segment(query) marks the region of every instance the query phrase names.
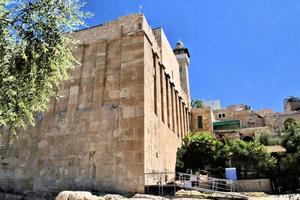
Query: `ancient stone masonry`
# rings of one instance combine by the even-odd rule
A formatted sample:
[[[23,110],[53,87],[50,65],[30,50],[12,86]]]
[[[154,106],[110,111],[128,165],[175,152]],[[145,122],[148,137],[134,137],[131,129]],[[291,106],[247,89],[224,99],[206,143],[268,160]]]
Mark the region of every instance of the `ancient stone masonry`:
[[[218,108],[213,109],[207,103],[203,108],[193,109],[192,112],[192,123],[191,130],[196,131],[211,131],[217,136],[221,138],[225,137],[236,138],[247,140],[248,139],[252,140],[262,132],[270,132],[274,134],[277,134],[284,129],[285,122],[293,120],[300,122],[300,102],[299,98],[295,97],[288,97],[284,102],[284,112],[274,112],[270,109],[255,110],[251,110],[250,106],[244,104],[232,105],[225,108]]]
[[[213,132],[213,122],[215,121],[213,113],[210,107],[204,107],[202,108],[197,108],[192,110],[193,117],[192,118],[192,123],[191,130],[195,132],[199,132],[204,131]]]
[[[291,96],[291,97],[286,98],[284,101],[284,111],[287,112],[296,111],[300,111],[300,98]]]
[[[73,33],[72,37],[76,38],[80,44],[74,55],[82,65],[76,65],[71,74],[73,80],[64,83],[61,90],[62,99],[53,98],[46,113],[41,116],[36,126],[23,131],[18,141],[11,146],[5,145],[0,152],[0,184],[1,190],[13,192],[43,192],[67,190],[90,190],[124,192],[143,192],[146,181],[145,174],[175,171],[176,151],[189,128],[190,99],[188,77],[189,54],[187,49],[181,44],[177,46],[175,55],[162,29],[151,29],[143,15],[133,14],[95,27]],[[159,181],[156,176],[147,177],[148,184]],[[169,180],[175,177],[169,176],[165,178]]]

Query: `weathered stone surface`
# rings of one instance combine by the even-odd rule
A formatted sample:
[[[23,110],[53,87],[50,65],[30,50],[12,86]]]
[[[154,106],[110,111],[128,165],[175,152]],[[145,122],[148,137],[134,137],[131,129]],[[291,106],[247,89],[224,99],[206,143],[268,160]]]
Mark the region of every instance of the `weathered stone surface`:
[[[214,116],[212,110],[208,107],[202,107],[204,108],[200,108],[192,109],[192,119],[191,130],[195,131],[196,132],[206,131],[211,132],[213,131],[213,126]],[[202,120],[202,123],[199,124],[199,121],[197,120]],[[202,127],[198,127],[200,126],[198,125],[202,125]]]
[[[105,198],[104,197],[100,197],[93,195],[89,192],[79,191],[64,191],[60,193],[59,193],[55,200],[105,200]]]
[[[300,194],[296,194],[291,196],[291,200],[300,200]]]
[[[152,195],[142,194],[135,194],[132,198],[133,200],[137,199],[140,200],[144,199],[145,200],[167,200],[169,199],[164,197]]]
[[[21,134],[19,140],[12,146],[6,145],[0,151],[3,157],[0,161],[0,189],[22,193],[32,191],[39,194],[49,191],[58,192],[64,190],[80,190],[122,192],[144,192],[144,185],[155,183],[161,180],[168,182],[173,180],[175,176],[176,151],[188,129],[189,95],[181,88],[179,64],[165,35],[162,30],[156,30],[155,35],[143,15],[133,14],[93,28],[76,32],[72,35],[79,41],[80,45],[75,55],[82,65],[76,65],[71,74],[74,79],[63,84],[60,99],[53,98],[49,106],[49,110],[40,120],[35,127],[30,127]],[[158,173],[154,177],[148,173]],[[170,172],[162,176],[161,172]],[[4,142],[8,139],[4,137]]]
[[[179,198],[204,198],[204,199],[209,197],[212,195],[210,194],[201,192],[193,190],[186,190],[182,189],[178,191],[175,194],[176,200],[179,196]]]
[[[106,200],[126,200],[127,198],[120,195],[114,194],[106,194],[103,198]]]
[[[232,192],[225,194],[227,193],[219,193],[215,192],[217,193],[212,193],[211,198],[217,200],[247,200],[249,199],[245,194],[244,196],[239,193],[236,193]]]

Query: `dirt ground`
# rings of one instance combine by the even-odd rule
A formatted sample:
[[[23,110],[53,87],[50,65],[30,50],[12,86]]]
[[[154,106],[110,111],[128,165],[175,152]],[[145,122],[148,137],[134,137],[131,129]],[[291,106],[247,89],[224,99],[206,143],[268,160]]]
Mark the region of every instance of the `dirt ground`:
[[[291,195],[290,197],[287,195],[280,195],[282,196],[274,195],[267,195],[269,196],[259,197],[249,197],[249,200],[300,200],[300,197],[295,195]]]

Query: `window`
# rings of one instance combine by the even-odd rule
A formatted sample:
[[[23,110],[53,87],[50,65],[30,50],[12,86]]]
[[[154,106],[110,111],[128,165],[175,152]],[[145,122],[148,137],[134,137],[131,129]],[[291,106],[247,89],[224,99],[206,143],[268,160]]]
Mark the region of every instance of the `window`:
[[[154,91],[153,91],[154,93],[154,111],[157,116],[157,87],[156,72],[156,57],[154,53],[153,54],[153,62],[154,72],[153,76],[154,88],[153,87]]]
[[[225,118],[225,113],[219,113],[218,116],[220,118]]]
[[[201,129],[203,128],[203,120],[202,116],[198,116],[198,128]]]
[[[161,65],[160,68],[160,82],[161,98],[161,117],[163,122],[165,121],[164,118],[164,104],[163,100],[164,96],[163,89],[163,70]]]
[[[186,125],[185,112],[185,107],[183,102],[182,104],[182,108],[183,122],[183,126],[184,134],[186,134]]]
[[[174,105],[174,88],[172,84],[171,85],[170,89],[171,91],[171,109],[172,113],[171,111],[172,117],[172,125],[173,125],[172,129],[175,133],[175,120]]]
[[[177,129],[177,133],[178,137],[180,137],[180,133],[179,128],[180,124],[179,126],[179,113],[178,104],[179,100],[177,92],[175,94],[176,111],[176,119]]]
[[[170,117],[169,102],[169,82],[168,75],[165,75],[166,79],[165,78],[166,88],[166,104],[167,108],[166,106],[167,112],[167,122],[169,129],[170,127]]]
[[[181,103],[182,105],[181,98],[179,98],[179,106],[178,104],[179,108],[179,116],[180,130],[181,139],[183,136],[183,128],[182,123],[183,125],[182,120],[182,108]]]
[[[142,23],[139,23],[138,25],[138,29],[140,29],[141,31],[142,27]]]

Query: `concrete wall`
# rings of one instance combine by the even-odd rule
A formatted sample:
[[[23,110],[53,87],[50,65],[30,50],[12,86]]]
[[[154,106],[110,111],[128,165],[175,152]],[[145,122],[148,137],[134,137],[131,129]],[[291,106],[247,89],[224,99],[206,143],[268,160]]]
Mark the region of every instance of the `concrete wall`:
[[[250,179],[246,180],[237,180],[235,183],[236,188],[236,192],[265,192],[270,193],[271,191],[271,183],[269,179]]]
[[[39,116],[39,121],[35,127],[30,127],[20,135],[19,140],[11,146],[5,145],[0,151],[0,189],[15,192],[43,192],[66,190],[93,190],[123,192],[143,192],[145,183],[145,173],[159,172],[166,171],[171,172],[175,171],[176,150],[180,145],[181,138],[186,134],[188,127],[187,113],[189,108],[180,87],[178,64],[170,46],[165,37],[161,35],[161,45],[157,41],[157,37],[153,33],[144,16],[137,14],[123,17],[103,25],[74,33],[73,36],[81,43],[74,55],[83,65],[77,65],[71,73],[73,80],[64,83],[61,90],[62,99],[53,98],[46,113]],[[153,54],[157,57],[154,65]],[[173,76],[169,75],[173,70]]]

